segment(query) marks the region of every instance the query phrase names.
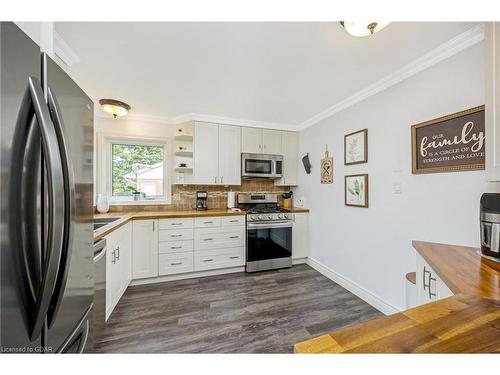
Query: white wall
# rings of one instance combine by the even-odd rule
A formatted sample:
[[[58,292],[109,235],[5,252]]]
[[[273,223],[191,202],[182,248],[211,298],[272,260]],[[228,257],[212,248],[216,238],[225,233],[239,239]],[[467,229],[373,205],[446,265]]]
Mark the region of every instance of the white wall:
[[[304,196],[310,211],[310,240],[311,258],[363,288],[388,304],[400,309],[404,308],[404,274],[415,269],[415,253],[411,245],[413,239],[475,246],[479,245],[479,197],[484,192],[500,192],[500,184],[486,183],[484,171],[411,175],[410,125],[483,104],[484,98],[483,44],[480,43],[436,65],[305,130],[300,133],[300,156],[308,152],[313,168],[311,174],[307,176],[301,166],[296,197]],[[369,163],[353,166],[343,166],[343,135],[368,127]],[[344,174],[369,173],[369,208],[345,207],[344,202]],[[334,184],[320,185],[319,163],[324,154],[326,142],[334,157]],[[394,181],[402,183],[402,195],[392,194]]]

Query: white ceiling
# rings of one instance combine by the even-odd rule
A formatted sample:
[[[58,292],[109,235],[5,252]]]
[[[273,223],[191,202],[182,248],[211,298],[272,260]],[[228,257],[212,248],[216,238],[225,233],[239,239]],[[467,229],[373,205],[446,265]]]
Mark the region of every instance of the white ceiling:
[[[474,26],[470,23],[393,23],[372,37],[356,38],[347,34],[338,23],[110,23],[80,23],[56,23],[56,30],[79,57],[81,61],[69,68],[69,73],[95,101],[105,97],[125,101],[132,106],[131,114],[164,118],[169,121],[176,117],[192,113],[298,126],[315,115],[419,57],[432,49]]]

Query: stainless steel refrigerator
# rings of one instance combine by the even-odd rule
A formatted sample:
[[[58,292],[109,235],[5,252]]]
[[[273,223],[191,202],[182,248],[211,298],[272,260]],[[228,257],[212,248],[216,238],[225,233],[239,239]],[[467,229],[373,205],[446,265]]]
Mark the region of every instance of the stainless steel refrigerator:
[[[93,103],[77,84],[26,35],[14,23],[2,22],[0,26],[0,199],[1,271],[0,348],[3,353],[72,352],[84,352],[90,349],[89,324],[94,295],[93,266],[93,203]]]

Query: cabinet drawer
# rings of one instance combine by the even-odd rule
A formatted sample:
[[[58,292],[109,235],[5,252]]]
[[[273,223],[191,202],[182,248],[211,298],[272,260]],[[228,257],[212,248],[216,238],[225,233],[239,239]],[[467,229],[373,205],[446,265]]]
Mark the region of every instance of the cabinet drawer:
[[[160,230],[164,229],[171,230],[176,229],[180,229],[193,228],[194,224],[194,219],[192,218],[179,218],[177,219],[160,219],[159,222],[159,228]]]
[[[195,223],[194,221],[195,228],[205,228],[220,227],[221,225],[221,217],[201,217],[199,218],[195,218]]]
[[[245,225],[245,216],[226,216],[221,218],[223,228],[225,226],[240,226]]]
[[[232,248],[212,250],[199,253],[194,253],[194,267],[195,271],[199,271],[230,267],[245,266],[245,256],[244,247],[240,247],[238,248]]]
[[[176,241],[160,242],[159,245],[159,253],[161,254],[174,253],[193,251],[194,247],[193,242],[193,240],[186,240],[184,241]]]
[[[193,252],[186,252],[185,253],[163,254],[159,255],[159,276],[167,275],[176,274],[180,273],[193,272],[194,269],[193,264]]]
[[[241,226],[240,227],[208,228],[195,230],[195,236],[194,245],[195,251],[201,251],[215,249],[226,248],[245,247],[245,227]]]
[[[159,233],[159,241],[162,242],[171,241],[175,241],[192,240],[193,238],[193,229],[181,229],[177,230],[160,230]]]

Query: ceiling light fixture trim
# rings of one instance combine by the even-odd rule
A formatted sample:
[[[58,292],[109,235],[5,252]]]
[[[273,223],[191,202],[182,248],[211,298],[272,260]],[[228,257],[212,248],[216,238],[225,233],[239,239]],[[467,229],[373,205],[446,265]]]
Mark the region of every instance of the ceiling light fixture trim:
[[[101,109],[105,112],[110,114],[115,118],[119,117],[124,116],[130,111],[131,107],[131,106],[124,102],[113,99],[100,99],[99,102]]]
[[[363,21],[340,21],[340,23],[343,27],[349,34],[353,36],[360,37],[370,36],[380,31],[387,26],[389,22],[364,21]]]

